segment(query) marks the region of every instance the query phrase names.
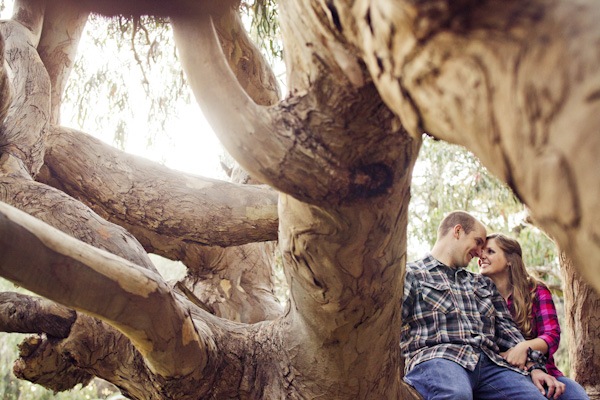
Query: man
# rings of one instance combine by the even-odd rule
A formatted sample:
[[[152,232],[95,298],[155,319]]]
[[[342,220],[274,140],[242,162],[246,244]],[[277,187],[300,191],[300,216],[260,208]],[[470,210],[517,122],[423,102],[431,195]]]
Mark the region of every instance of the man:
[[[465,269],[473,257],[480,256],[486,237],[486,230],[482,223],[464,211],[454,211],[445,217],[439,227],[437,240],[430,254],[423,259],[407,265],[402,312],[401,348],[405,359],[405,381],[414,387],[426,399],[499,399],[524,400],[545,399],[543,385],[547,385],[549,397],[562,395],[561,383],[538,369],[532,369],[530,374],[508,364],[498,353],[510,349],[524,339],[510,316],[507,306],[492,282],[488,278],[470,272]]]

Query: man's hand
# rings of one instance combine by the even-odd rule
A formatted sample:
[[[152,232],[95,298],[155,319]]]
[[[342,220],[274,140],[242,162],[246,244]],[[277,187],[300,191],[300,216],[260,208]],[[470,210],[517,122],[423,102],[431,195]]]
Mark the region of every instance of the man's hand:
[[[526,371],[527,356],[527,352],[529,347],[528,342],[524,341],[519,343],[507,351],[501,354],[508,363],[513,366],[521,369]]]
[[[542,394],[551,399],[559,398],[563,394],[565,389],[565,385],[552,376],[539,369],[534,369],[531,373],[531,377],[532,381]]]

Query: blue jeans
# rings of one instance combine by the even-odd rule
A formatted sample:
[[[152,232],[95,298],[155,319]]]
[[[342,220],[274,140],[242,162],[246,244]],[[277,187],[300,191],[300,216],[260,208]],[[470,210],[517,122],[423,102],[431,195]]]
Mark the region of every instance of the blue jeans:
[[[547,400],[545,396],[538,390],[529,377],[493,363],[485,354],[481,353],[480,359],[475,369],[471,372],[454,362],[449,360],[438,358],[423,362],[417,365],[405,376],[404,380],[416,389],[425,400],[433,399],[466,400],[478,399],[485,400]]]
[[[589,396],[586,393],[582,386],[575,381],[569,378],[565,377],[557,377],[558,380],[566,385],[565,391],[559,399],[562,400],[589,400]]]

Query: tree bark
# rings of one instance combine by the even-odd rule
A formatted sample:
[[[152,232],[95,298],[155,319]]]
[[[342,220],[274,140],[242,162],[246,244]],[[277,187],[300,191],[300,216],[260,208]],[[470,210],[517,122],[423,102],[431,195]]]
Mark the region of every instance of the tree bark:
[[[568,347],[571,364],[571,377],[581,384],[585,389],[591,400],[600,400],[600,321],[598,317],[600,313],[600,296],[584,280],[573,263],[563,251],[560,255],[561,268],[564,274],[565,302],[565,318],[569,335]]]
[[[172,259],[179,259],[176,254],[170,252],[176,243],[228,246],[275,239],[277,226],[277,193],[265,187],[238,185],[172,170],[140,157],[129,155],[80,132],[60,127],[52,131],[47,143],[46,167],[39,179],[58,188],[68,194],[85,202],[103,217],[125,227],[137,237],[148,250]],[[219,221],[219,229],[208,229],[215,226],[215,221]],[[97,154],[104,155],[100,159]]]
[[[321,16],[331,16],[326,28],[349,39],[360,51],[380,94],[388,106],[399,115],[406,129],[415,137],[425,132],[439,139],[463,145],[474,153],[490,171],[507,183],[530,209],[531,214],[573,260],[578,269],[596,290],[600,290],[600,228],[597,199],[600,195],[598,182],[600,137],[597,133],[600,111],[597,80],[600,73],[600,50],[594,45],[600,32],[600,9],[595,1],[587,0],[577,2],[551,1],[457,1],[420,2],[379,0],[352,2],[333,1],[318,11]],[[292,5],[284,2],[284,9]]]
[[[388,0],[345,2],[282,1],[280,9],[290,93],[284,101],[273,104],[278,95],[275,81],[242,31],[239,17],[222,11],[230,2],[163,1],[79,1],[84,9],[112,14],[149,12],[172,17],[178,50],[193,91],[228,150],[253,177],[280,192],[181,175],[135,157],[126,156],[78,132],[57,127],[48,138],[71,62],[55,62],[61,36],[54,33],[63,16],[41,1],[20,1],[14,20],[3,24],[7,76],[14,77],[14,99],[0,136],[1,198],[29,214],[0,203],[0,275],[77,312],[76,319],[60,319],[58,325],[69,332],[62,340],[27,340],[16,371],[22,376],[60,391],[98,375],[117,385],[129,398],[141,399],[247,398],[254,399],[323,397],[341,399],[419,398],[402,380],[399,338],[411,174],[424,133],[469,147],[529,205],[536,220],[556,238],[593,287],[599,288],[598,179],[598,49],[594,46],[600,9],[590,0],[576,3],[556,1],[421,2]],[[273,241],[276,223],[290,299],[282,315],[272,303],[270,269],[252,269],[252,262],[268,265],[258,251],[233,268],[257,240]],[[186,261],[190,273],[180,294],[156,273],[146,251]],[[74,36],[59,53],[71,61],[84,14],[68,10],[75,18],[63,26]],[[597,317],[596,309],[574,307],[573,324]],[[587,302],[597,300],[573,280],[574,296]],[[205,245],[245,245],[235,250],[206,249]],[[48,318],[60,313],[49,305],[39,311]],[[234,322],[205,312],[198,298],[213,312],[241,322]],[[37,42],[48,46],[42,62]],[[13,297],[13,306],[35,300]],[[56,327],[36,326],[47,334]],[[220,11],[210,19],[206,9]],[[20,328],[36,331],[23,321]]]

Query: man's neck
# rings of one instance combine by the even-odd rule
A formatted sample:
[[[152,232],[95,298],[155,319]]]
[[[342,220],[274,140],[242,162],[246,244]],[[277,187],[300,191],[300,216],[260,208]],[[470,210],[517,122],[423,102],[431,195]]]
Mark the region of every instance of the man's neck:
[[[430,253],[433,257],[445,265],[453,269],[458,269],[454,264],[453,259],[451,254],[444,246],[440,246],[438,241],[434,246]]]

